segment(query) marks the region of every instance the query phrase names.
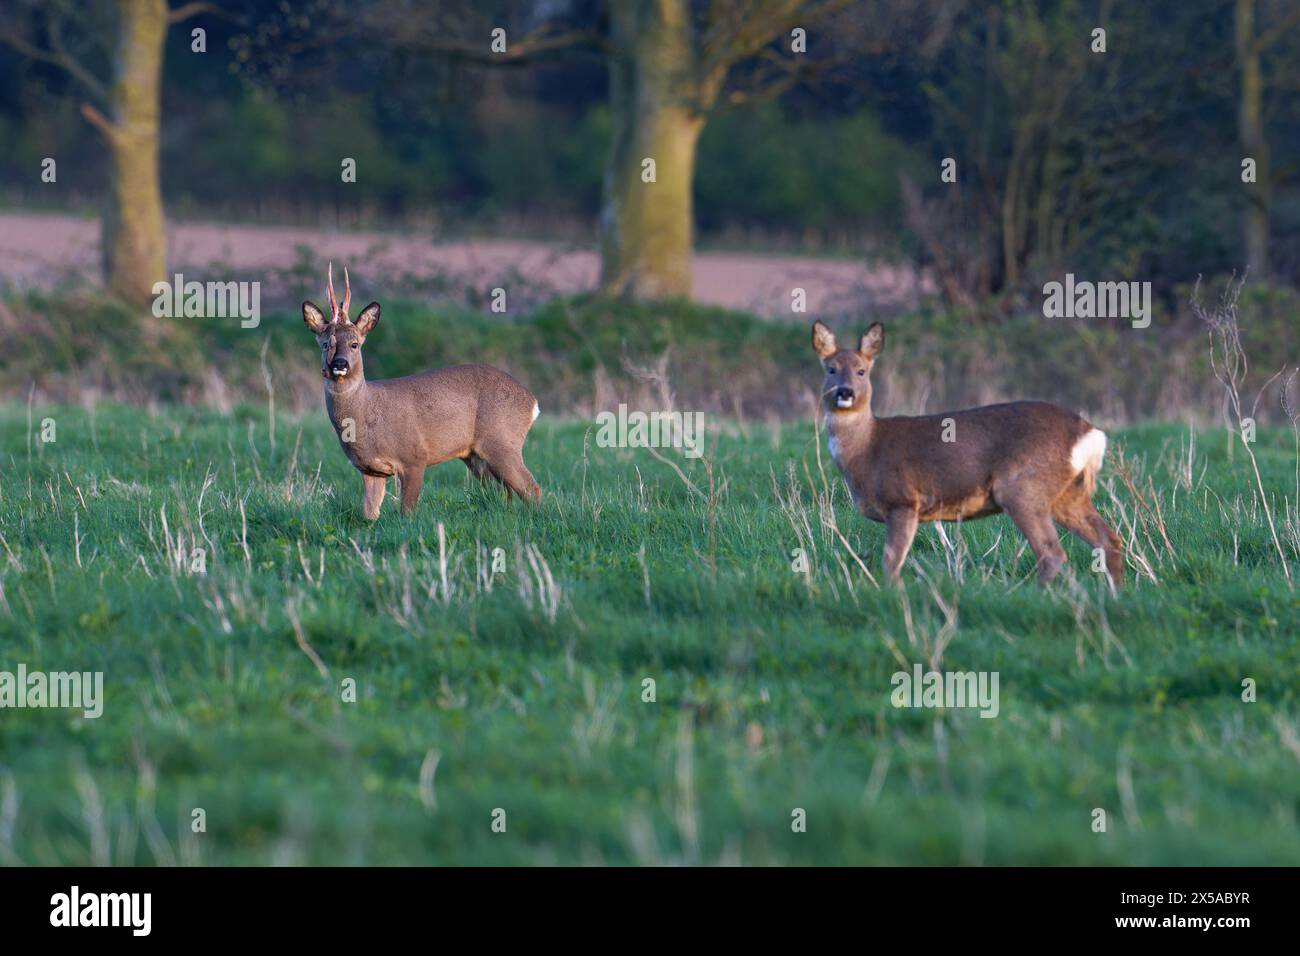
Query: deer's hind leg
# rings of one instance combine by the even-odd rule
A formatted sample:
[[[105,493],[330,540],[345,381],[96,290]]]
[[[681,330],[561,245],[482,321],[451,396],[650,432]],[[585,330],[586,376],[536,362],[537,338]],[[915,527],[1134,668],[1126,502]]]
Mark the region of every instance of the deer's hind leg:
[[[484,461],[491,474],[506,487],[508,494],[512,493],[527,501],[534,503],[540,501],[542,490],[524,463],[522,456],[521,449],[501,442],[476,449],[477,455]]]
[[[1111,584],[1116,588],[1122,587],[1124,563],[1122,541],[1096,510],[1094,505],[1082,487],[1073,486],[1053,505],[1053,516],[1056,521],[1091,547],[1102,550]]]
[[[462,460],[473,476],[478,479],[481,483],[492,477],[491,472],[485,460],[474,452],[471,452]]]

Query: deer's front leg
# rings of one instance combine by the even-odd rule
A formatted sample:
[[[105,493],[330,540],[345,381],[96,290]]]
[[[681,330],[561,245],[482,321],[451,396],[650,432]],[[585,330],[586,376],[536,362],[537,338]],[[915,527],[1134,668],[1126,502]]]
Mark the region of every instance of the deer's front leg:
[[[916,510],[911,508],[897,508],[889,511],[886,516],[886,541],[884,549],[884,564],[887,579],[891,582],[896,582],[904,562],[912,544],[918,525],[918,515]]]
[[[374,521],[379,517],[381,505],[385,496],[386,478],[367,475],[363,475],[364,489],[364,497],[363,510],[366,520]]]
[[[418,504],[424,477],[424,468],[417,466],[401,472],[398,477],[400,485],[401,501],[401,510],[404,515],[408,515],[414,512]]]

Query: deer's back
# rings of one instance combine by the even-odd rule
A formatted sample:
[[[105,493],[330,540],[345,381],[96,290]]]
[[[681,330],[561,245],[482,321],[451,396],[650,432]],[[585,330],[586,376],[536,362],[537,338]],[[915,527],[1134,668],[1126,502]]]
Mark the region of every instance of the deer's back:
[[[486,413],[510,414],[522,410],[530,413],[536,399],[529,390],[506,372],[490,366],[475,364],[469,364],[429,370],[398,378],[373,381],[368,384],[383,392],[386,403],[395,408],[408,408],[427,413],[432,412],[449,417],[470,411],[476,416]]]
[[[950,520],[980,517],[1000,511],[995,492],[999,484],[1041,486],[1045,495],[1055,495],[1078,475],[1071,459],[1073,448],[1093,427],[1076,413],[1044,402],[1012,402],[932,415],[876,419],[870,440],[853,461],[843,463],[851,484],[871,517],[882,517],[891,507],[918,507],[921,520]]]
[[[360,468],[383,473],[465,457],[484,444],[504,439],[521,442],[535,416],[536,400],[528,389],[504,371],[486,365],[462,365],[420,372],[406,377],[368,381],[365,407],[360,410],[367,423],[348,454]]]

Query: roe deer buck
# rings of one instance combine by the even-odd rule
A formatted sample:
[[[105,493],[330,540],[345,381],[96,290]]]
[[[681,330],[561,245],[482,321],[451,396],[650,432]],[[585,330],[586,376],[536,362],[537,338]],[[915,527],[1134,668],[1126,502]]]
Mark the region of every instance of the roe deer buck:
[[[884,563],[889,580],[896,581],[920,522],[975,519],[1005,511],[1034,549],[1039,580],[1046,585],[1066,561],[1053,520],[1104,553],[1107,572],[1114,588],[1122,584],[1123,558],[1121,541],[1095,509],[1091,500],[1106,448],[1106,435],[1072,412],[1047,403],[1021,401],[926,416],[877,418],[872,414],[870,372],[884,345],[884,326],[872,324],[855,349],[841,349],[829,328],[819,321],[813,324],[812,343],[826,373],[821,394],[828,422],[829,451],[847,482],[856,506],[869,519],[886,523]]]
[[[542,491],[521,458],[525,437],[540,411],[534,395],[506,372],[485,365],[464,365],[426,371],[401,378],[368,382],[364,376],[361,347],[380,319],[380,305],[374,301],[362,310],[355,323],[349,318],[350,284],[345,268],[345,295],[340,305],[334,293],[331,263],[328,277],[329,322],[312,302],[303,302],[303,319],[321,345],[326,409],[347,457],[364,478],[364,517],[377,520],[385,493],[386,477],[395,475],[400,483],[402,513],[409,514],[417,507],[426,468],[459,457],[481,482],[490,476],[527,501],[538,502]]]

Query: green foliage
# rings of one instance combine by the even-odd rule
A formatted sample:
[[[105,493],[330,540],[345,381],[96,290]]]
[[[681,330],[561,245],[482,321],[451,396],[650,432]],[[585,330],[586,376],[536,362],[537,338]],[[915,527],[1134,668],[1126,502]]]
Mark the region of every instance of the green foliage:
[[[1119,6],[1072,0],[1051,3],[1003,0],[965,6],[956,16],[942,54],[931,59],[909,50],[904,56],[909,78],[900,83],[897,73],[880,97],[885,103],[896,85],[924,90],[926,104],[917,110],[910,140],[927,144],[932,163],[949,156],[958,160],[958,185],[943,183],[927,171],[910,175],[930,202],[909,216],[909,225],[924,238],[936,264],[957,274],[976,299],[1000,290],[1038,290],[1045,278],[1070,271],[1089,276],[1150,280],[1162,292],[1197,275],[1245,269],[1240,222],[1247,187],[1239,178],[1243,147],[1238,139],[1239,86],[1233,62],[1233,3],[1209,9],[1169,0]],[[1296,137],[1296,112],[1280,81],[1294,55],[1295,34],[1289,34],[1286,52],[1277,47],[1265,59],[1276,65],[1278,84],[1266,90],[1269,141]],[[1289,203],[1277,202],[1273,211],[1275,235],[1292,235],[1294,212]],[[1106,29],[1106,52],[1093,52],[1092,31]],[[1293,252],[1282,269],[1274,274],[1295,275]]]
[[[776,104],[718,117],[706,126],[700,141],[696,184],[697,222],[702,230],[714,230],[731,223],[768,226],[779,223],[792,230],[842,228],[887,231],[900,225],[901,217],[897,171],[913,164],[914,158],[893,138],[885,134],[870,113],[795,119],[785,114]]]
[[[239,138],[220,136],[215,154],[210,157],[214,170],[234,168],[240,175],[256,181],[281,181],[292,173],[300,156],[294,149],[296,141],[292,133],[288,113],[280,103],[263,93],[255,92],[236,102],[229,123],[231,129],[240,131]]]
[[[437,366],[479,361],[505,368],[527,383],[551,413],[589,407],[596,397],[644,395],[660,399],[655,377],[663,375],[679,406],[737,414],[804,418],[820,378],[804,321],[774,322],[747,313],[680,301],[638,305],[588,296],[552,299],[531,313],[513,318],[451,304],[432,305],[381,296],[384,317],[365,348],[368,377],[395,377]],[[1150,418],[1218,417],[1222,395],[1209,364],[1205,327],[1185,309],[1169,314],[1157,304],[1150,329],[1134,329],[1128,320],[1048,319],[1028,308],[977,319],[966,313],[918,313],[890,321],[887,351],[875,373],[878,414],[916,414],[1016,398],[1044,399],[1084,411],[1104,425]],[[4,307],[24,318],[23,334],[11,340],[0,395],[20,399],[33,383],[46,394],[76,400],[88,392],[133,402],[204,401],[216,375],[234,397],[265,395],[264,360],[282,405],[315,407],[320,399],[316,349],[297,310],[268,312],[254,332],[232,320],[158,319],[85,292],[30,293],[8,299]],[[1242,341],[1252,364],[1242,394],[1252,407],[1258,390],[1280,367],[1292,367],[1300,342],[1294,316],[1300,302],[1288,289],[1247,284],[1240,303]],[[306,250],[303,262],[286,277],[307,297],[317,295],[320,271]],[[1283,422],[1279,399],[1282,377],[1264,394],[1254,412],[1261,423]],[[861,324],[832,323],[849,340],[862,332]],[[1201,299],[1214,302],[1222,282],[1207,282]],[[1193,292],[1185,286],[1174,293],[1185,303]]]
[[[252,216],[257,206],[286,215],[290,206],[362,206],[402,215],[435,206],[443,220],[500,215],[510,221],[559,219],[596,223],[610,132],[610,110],[603,103],[578,113],[524,97],[497,104],[481,116],[468,107],[439,111],[436,125],[406,114],[395,128],[366,96],[335,89],[304,104],[252,86],[165,112],[163,145],[160,165],[170,211],[199,216],[210,210]],[[910,161],[908,152],[867,112],[789,119],[775,104],[716,118],[708,124],[700,146],[696,192],[700,232],[707,236],[734,226],[800,234],[807,230],[894,231],[900,220],[896,170]],[[36,155],[59,155],[64,179],[84,185],[96,166],[76,156],[97,148],[92,133],[71,109],[58,109],[11,124],[0,112],[0,129],[9,148],[0,168],[21,183],[37,166]],[[341,189],[340,162],[345,156],[358,160],[358,184]]]
[[[599,207],[604,158],[608,150],[610,123],[608,107],[596,107],[575,119],[532,105],[523,105],[513,110],[508,118],[497,122],[482,144],[480,156],[476,164],[487,201],[495,212],[517,215],[540,212],[594,217]]]
[[[549,410],[567,409],[590,401],[597,376],[626,390],[667,355],[670,379],[681,400],[715,403],[718,391],[728,392],[728,410],[781,411],[811,385],[804,327],[774,324],[749,314],[682,302],[638,306],[585,297],[550,301],[531,316],[515,320],[458,307],[384,300],[382,322],[366,343],[367,374],[373,378],[397,377],[434,366],[480,361],[506,368],[528,383]],[[281,401],[303,397],[290,391],[295,383],[311,382],[307,393],[313,407],[319,399],[318,353],[298,311],[265,314],[255,334],[233,320],[160,320],[91,295],[31,293],[10,301],[10,308],[32,317],[8,358],[9,375],[3,386],[16,398],[33,382],[54,394],[79,395],[91,390],[136,402],[194,400],[216,372],[236,395],[265,395],[262,362],[279,386]],[[113,329],[115,334],[87,334],[87,329]]]

